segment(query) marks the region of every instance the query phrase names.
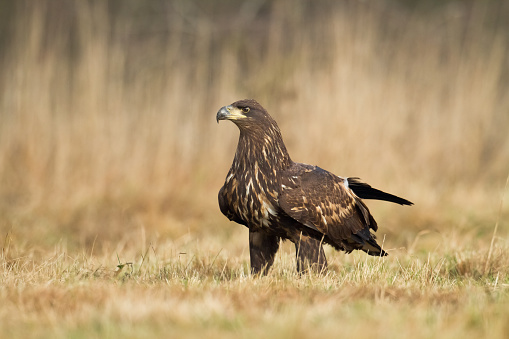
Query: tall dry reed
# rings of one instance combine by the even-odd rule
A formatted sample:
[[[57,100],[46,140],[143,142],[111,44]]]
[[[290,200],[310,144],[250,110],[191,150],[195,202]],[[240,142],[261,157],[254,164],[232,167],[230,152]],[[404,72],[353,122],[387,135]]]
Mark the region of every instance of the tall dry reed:
[[[214,124],[217,108],[241,98],[257,98],[278,121],[293,160],[317,164],[340,175],[359,176],[378,187],[396,192],[428,207],[448,196],[460,206],[467,191],[470,200],[465,206],[485,206],[496,202],[509,165],[508,32],[491,22],[494,13],[484,4],[450,6],[432,13],[411,12],[390,4],[349,2],[322,7],[283,1],[218,9],[204,3],[169,2],[162,12],[140,19],[135,4],[121,5],[114,11],[104,2],[71,1],[58,3],[33,1],[16,7],[13,17],[9,48],[2,55],[0,87],[0,208],[4,211],[27,209],[71,210],[105,202],[178,215],[196,213],[206,216],[217,212],[215,195],[232,160],[238,133],[232,124]]]

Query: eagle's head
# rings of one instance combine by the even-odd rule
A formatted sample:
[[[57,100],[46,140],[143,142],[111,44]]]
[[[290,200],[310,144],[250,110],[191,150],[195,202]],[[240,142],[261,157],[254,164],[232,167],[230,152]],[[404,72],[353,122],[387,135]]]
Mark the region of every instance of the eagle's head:
[[[232,167],[237,169],[241,168],[244,172],[246,167],[243,165],[246,161],[250,163],[256,163],[259,168],[264,168],[267,175],[277,172],[277,168],[288,168],[292,162],[284,144],[279,128],[275,121],[261,105],[257,101],[250,99],[246,99],[237,101],[227,106],[222,107],[217,113],[216,120],[230,120],[236,124],[240,130],[240,135],[236,153]]]
[[[217,113],[216,117],[217,123],[220,120],[232,120],[241,130],[260,129],[258,128],[266,129],[275,126],[277,126],[275,122],[265,109],[255,100],[251,99],[245,99],[234,102],[230,105],[222,107]]]

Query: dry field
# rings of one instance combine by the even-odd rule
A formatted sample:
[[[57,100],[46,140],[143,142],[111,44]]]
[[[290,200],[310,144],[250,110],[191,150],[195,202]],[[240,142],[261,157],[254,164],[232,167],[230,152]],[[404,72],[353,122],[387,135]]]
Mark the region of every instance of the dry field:
[[[212,4],[207,1],[53,1],[0,1],[0,338],[210,337],[235,338],[353,337],[402,338],[506,338],[509,333],[509,66],[509,6],[502,1],[456,1],[430,8],[393,1],[296,2],[290,1],[223,1]],[[407,207],[367,201],[380,227],[377,235],[390,255],[384,258],[367,257],[364,253],[345,254],[326,249],[331,269],[324,275],[296,275],[293,246],[283,244],[268,277],[250,276],[247,230],[221,216],[216,197],[232,160],[239,131],[232,123],[215,124],[215,114],[220,107],[242,98],[256,98],[278,121],[293,160],[315,164],[343,176],[358,176],[374,186],[409,199],[416,205]]]

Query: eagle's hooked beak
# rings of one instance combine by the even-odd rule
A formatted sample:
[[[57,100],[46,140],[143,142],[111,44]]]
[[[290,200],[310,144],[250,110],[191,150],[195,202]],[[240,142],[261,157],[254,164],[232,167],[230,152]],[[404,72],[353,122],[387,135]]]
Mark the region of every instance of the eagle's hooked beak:
[[[229,105],[221,108],[217,113],[216,117],[216,121],[219,122],[219,120],[236,120],[242,118],[246,117],[245,116],[240,109],[231,105]]]

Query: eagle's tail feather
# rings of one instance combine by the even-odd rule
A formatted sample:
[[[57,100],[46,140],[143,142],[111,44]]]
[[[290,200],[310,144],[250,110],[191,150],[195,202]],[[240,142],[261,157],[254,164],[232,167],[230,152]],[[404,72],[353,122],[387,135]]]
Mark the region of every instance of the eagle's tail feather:
[[[386,256],[389,254],[381,248],[376,242],[375,240],[368,240],[370,241],[366,242],[361,250],[372,256]]]
[[[351,249],[358,249],[363,251],[372,256],[386,256],[389,254],[383,250],[377,242],[374,234],[370,232],[368,227],[367,227],[352,235],[350,239],[352,245]]]

